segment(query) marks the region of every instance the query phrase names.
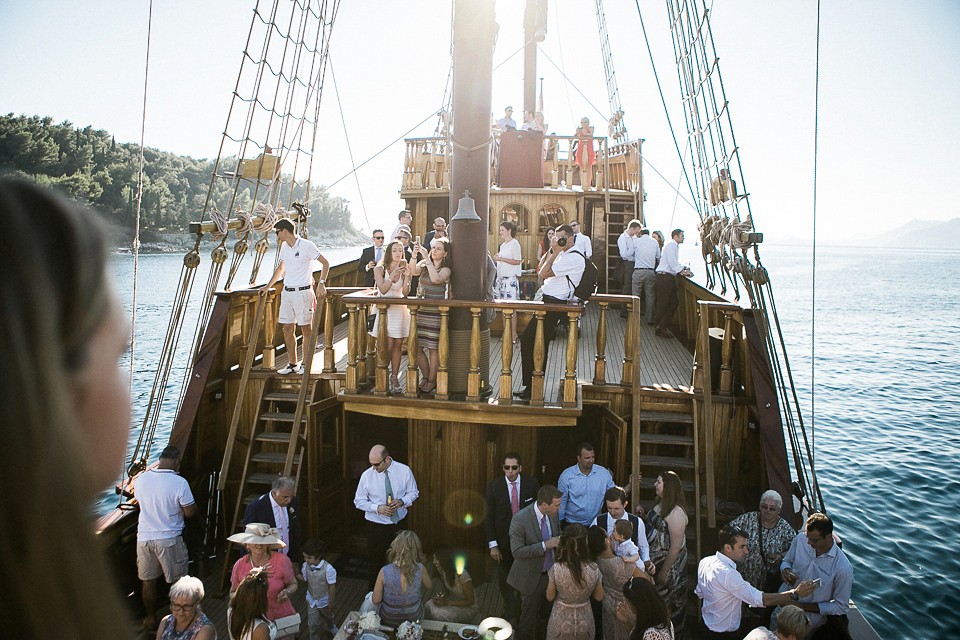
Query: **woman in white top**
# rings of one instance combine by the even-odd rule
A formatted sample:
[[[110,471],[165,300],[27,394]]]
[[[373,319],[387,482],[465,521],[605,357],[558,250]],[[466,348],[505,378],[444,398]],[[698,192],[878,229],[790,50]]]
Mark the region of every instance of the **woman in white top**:
[[[515,239],[516,225],[510,221],[504,221],[500,224],[499,231],[501,242],[498,253],[492,257],[497,266],[497,274],[494,293],[495,298],[515,300],[519,300],[519,277],[521,273],[522,252],[519,242]],[[516,342],[519,338],[517,330],[517,314],[514,312],[512,320],[512,341]],[[507,333],[507,328],[504,326],[504,337]]]
[[[273,640],[276,632],[276,627],[265,619],[268,608],[268,577],[266,568],[256,568],[247,574],[238,586],[232,597],[231,607],[228,611],[228,627],[231,640]]]
[[[393,241],[387,246],[380,264],[376,266],[374,271],[376,287],[382,297],[401,298],[408,296],[412,274],[410,266],[407,261],[404,247],[399,241]],[[393,305],[387,311],[386,315],[388,340],[386,345],[391,365],[390,392],[397,394],[404,393],[398,378],[402,353],[402,342],[409,335],[410,316],[409,309],[404,305]],[[373,336],[377,337],[378,325],[375,325]]]

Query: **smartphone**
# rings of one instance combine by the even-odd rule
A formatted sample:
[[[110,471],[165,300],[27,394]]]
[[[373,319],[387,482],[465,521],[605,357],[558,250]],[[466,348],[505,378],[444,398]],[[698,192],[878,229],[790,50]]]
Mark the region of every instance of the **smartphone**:
[[[821,585],[821,578],[818,577],[813,580],[812,583],[815,588],[819,588]]]
[[[415,243],[416,245],[420,245],[421,238],[419,237],[421,236],[416,236],[415,239]]]

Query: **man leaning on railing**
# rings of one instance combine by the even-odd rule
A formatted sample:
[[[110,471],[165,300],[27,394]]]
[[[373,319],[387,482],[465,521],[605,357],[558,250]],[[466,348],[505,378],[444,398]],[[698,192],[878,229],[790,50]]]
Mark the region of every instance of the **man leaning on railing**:
[[[573,238],[574,234],[573,229],[568,225],[563,225],[557,228],[550,250],[539,271],[540,278],[544,278],[542,302],[552,304],[564,304],[574,298],[574,289],[580,282],[585,266],[584,259],[579,255],[572,255],[568,252],[574,248]],[[519,399],[530,399],[534,360],[534,347],[536,338],[537,322],[530,321],[520,338],[523,388],[514,395]],[[548,311],[543,318],[544,349],[554,337],[557,325],[565,316],[564,312]]]

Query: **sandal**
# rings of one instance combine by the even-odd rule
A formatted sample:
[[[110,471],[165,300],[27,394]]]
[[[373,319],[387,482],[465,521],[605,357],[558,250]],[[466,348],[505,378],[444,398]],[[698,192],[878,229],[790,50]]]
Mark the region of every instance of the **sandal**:
[[[420,389],[422,393],[429,394],[435,392],[436,387],[436,383],[432,381],[426,381],[420,385]]]

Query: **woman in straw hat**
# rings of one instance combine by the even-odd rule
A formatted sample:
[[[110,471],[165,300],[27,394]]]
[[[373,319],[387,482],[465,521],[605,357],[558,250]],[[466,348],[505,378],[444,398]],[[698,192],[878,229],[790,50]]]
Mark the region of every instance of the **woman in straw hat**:
[[[231,597],[235,593],[242,580],[255,568],[262,568],[268,576],[268,610],[266,616],[268,620],[273,621],[296,613],[290,598],[297,588],[297,583],[291,560],[285,555],[276,551],[284,546],[277,529],[263,523],[251,523],[246,525],[245,531],[228,537],[229,541],[236,542],[244,545],[250,553],[238,559],[233,568],[231,578]]]

